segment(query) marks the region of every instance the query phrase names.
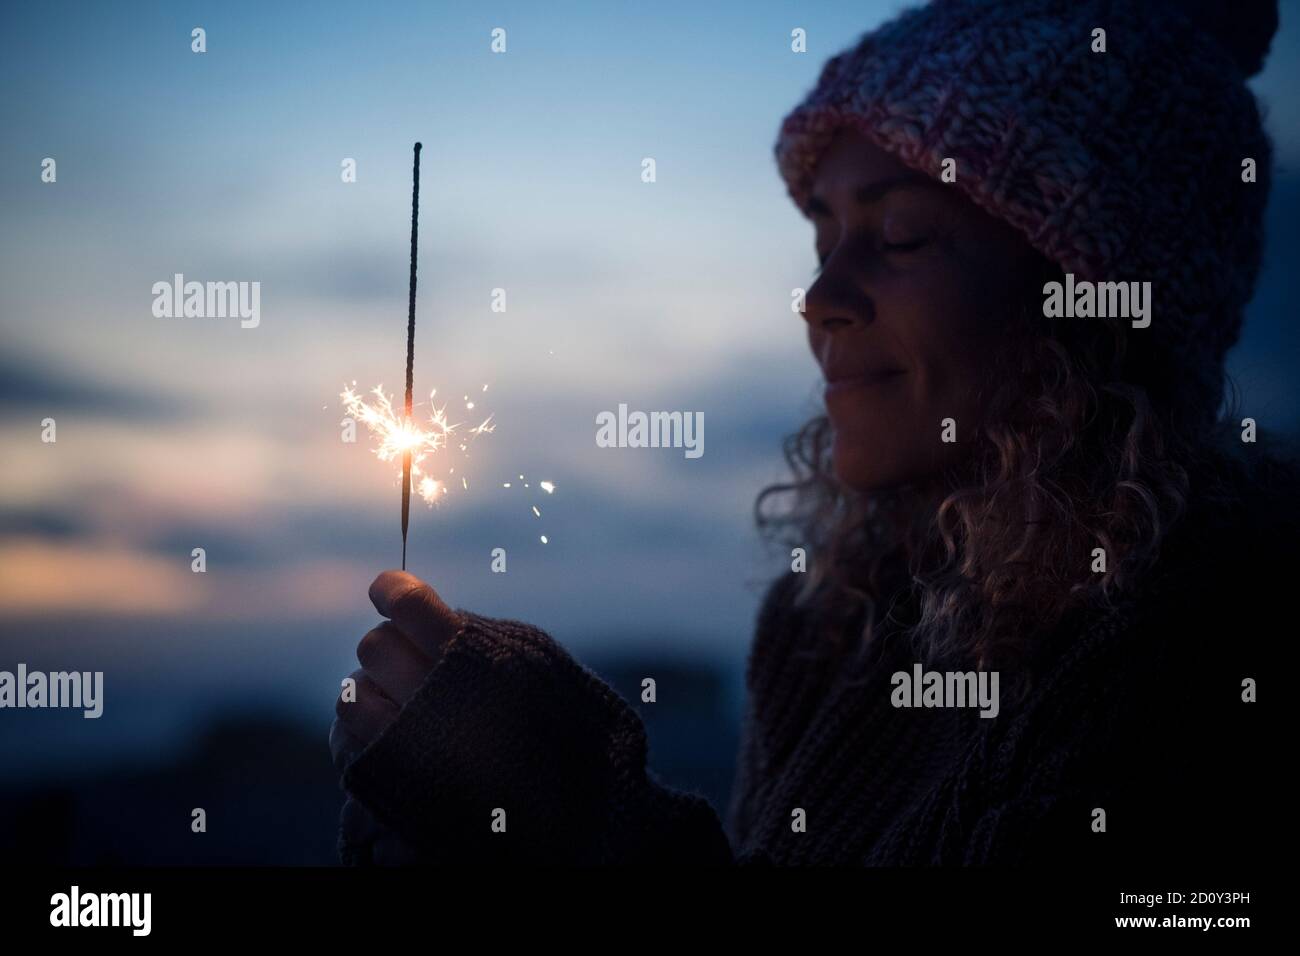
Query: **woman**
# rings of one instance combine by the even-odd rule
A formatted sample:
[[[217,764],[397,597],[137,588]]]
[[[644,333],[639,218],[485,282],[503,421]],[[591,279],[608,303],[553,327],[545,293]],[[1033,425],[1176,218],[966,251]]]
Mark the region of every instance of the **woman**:
[[[911,10],[826,63],[815,89],[783,123],[775,154],[789,193],[814,226],[820,270],[804,301],[803,324],[826,382],[826,411],[787,444],[795,478],[760,497],[759,524],[809,560],[773,584],[763,604],[747,673],[748,713],[727,826],[702,798],[666,789],[646,770],[643,727],[630,707],[536,627],[449,609],[431,587],[400,571],[379,575],[370,596],[388,622],[362,638],[356,702],[340,701],[330,742],[347,791],[340,846],[347,862],[1024,864],[1239,859],[1267,835],[1268,756],[1254,688],[1269,676],[1267,653],[1296,522],[1294,468],[1278,462],[1246,413],[1224,412],[1224,354],[1236,340],[1258,268],[1271,153],[1245,79],[1259,69],[1277,23],[1273,3],[1234,4],[1231,18],[1194,4],[965,0]]]

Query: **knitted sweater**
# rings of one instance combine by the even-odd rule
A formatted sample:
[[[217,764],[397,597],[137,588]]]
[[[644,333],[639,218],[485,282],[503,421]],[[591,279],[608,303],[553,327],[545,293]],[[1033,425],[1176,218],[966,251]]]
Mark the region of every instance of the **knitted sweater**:
[[[527,624],[462,612],[466,624],[397,719],[344,771],[343,786],[432,863],[628,864],[1093,864],[1251,861],[1270,832],[1275,756],[1263,742],[1265,704],[1243,701],[1243,680],[1257,680],[1262,702],[1281,695],[1267,655],[1283,639],[1283,578],[1299,530],[1293,471],[1268,468],[1249,478],[1240,467],[1197,479],[1189,511],[1166,539],[1161,558],[1136,597],[1105,613],[1075,614],[1034,650],[1032,690],[987,719],[975,709],[894,707],[891,675],[916,663],[903,641],[881,640],[857,668],[828,653],[805,612],[792,604],[797,575],[788,574],[771,585],[760,611],[747,670],[748,699],[736,780],[725,823],[703,797],[666,788],[646,767],[646,737],[636,711],[542,631]],[[365,852],[340,840],[344,862],[365,862]]]

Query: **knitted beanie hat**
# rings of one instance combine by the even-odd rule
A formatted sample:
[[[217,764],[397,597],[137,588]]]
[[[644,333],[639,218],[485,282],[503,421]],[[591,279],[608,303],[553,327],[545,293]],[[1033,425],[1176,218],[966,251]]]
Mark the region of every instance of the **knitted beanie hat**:
[[[790,197],[804,210],[820,154],[841,127],[855,128],[910,167],[938,178],[945,159],[955,159],[956,187],[989,213],[1016,227],[1039,252],[1081,281],[1151,281],[1151,326],[1129,332],[1130,368],[1189,426],[1213,417],[1222,399],[1224,354],[1235,343],[1260,264],[1263,213],[1271,175],[1271,147],[1245,79],[1259,70],[1277,24],[1276,0],[938,0],[888,22],[827,62],[814,89],[783,121],[774,152]],[[1255,163],[1255,182],[1243,182],[1244,159]],[[1105,52],[1095,52],[1098,28],[1104,31]]]

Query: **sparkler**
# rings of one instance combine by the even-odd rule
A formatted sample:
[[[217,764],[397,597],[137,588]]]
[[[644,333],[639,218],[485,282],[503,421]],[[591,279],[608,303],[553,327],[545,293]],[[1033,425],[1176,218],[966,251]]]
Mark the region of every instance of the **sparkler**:
[[[435,404],[436,390],[430,393],[429,427],[418,426],[413,419],[413,379],[420,150],[423,146],[417,142],[414,146],[411,238],[404,410],[399,416],[393,405],[393,400],[380,385],[371,390],[369,401],[355,390],[356,382],[344,387],[340,397],[349,416],[365,425],[376,442],[375,455],[386,462],[401,458],[402,497],[401,502],[402,565],[405,570],[409,523],[409,510],[412,488],[431,506],[448,492],[447,482],[436,478],[422,467],[430,455],[439,452],[446,454],[453,441],[460,452],[465,453],[474,437],[495,430],[491,413],[475,427],[458,434],[459,424],[448,421],[445,404],[441,407]],[[555,492],[554,482],[542,481],[538,486],[549,495]],[[474,411],[475,403],[464,395],[465,411]],[[542,513],[534,504],[531,509],[535,517],[540,518]],[[461,486],[468,489],[468,482],[462,474]],[[448,477],[455,473],[455,467],[447,468]],[[541,541],[545,545],[549,540],[542,534]]]
[[[421,465],[430,454],[447,448],[459,426],[449,422],[444,409],[432,404],[436,391],[430,393],[430,428],[422,428],[413,421],[413,384],[415,309],[417,273],[419,181],[421,142],[414,145],[409,287],[404,406],[402,416],[398,416],[381,384],[372,390],[373,400],[368,402],[347,385],[340,395],[348,414],[365,425],[377,442],[376,453],[381,461],[390,461],[400,456],[402,491],[401,503],[402,569],[406,567],[410,501],[413,481],[417,493],[431,505],[446,491],[446,484],[423,471]],[[490,415],[476,427],[468,430],[466,440],[458,443],[459,451],[466,452],[470,438],[495,429]],[[465,395],[465,410],[472,410],[475,404]],[[462,486],[467,488],[468,484],[462,475]]]
[[[411,486],[413,445],[410,441],[412,406],[417,254],[419,178],[419,163],[422,144],[417,141],[414,146],[410,268],[409,283],[406,370],[404,419],[407,441],[403,451],[402,503],[401,508],[402,555],[402,570],[405,570],[409,519],[409,507]]]

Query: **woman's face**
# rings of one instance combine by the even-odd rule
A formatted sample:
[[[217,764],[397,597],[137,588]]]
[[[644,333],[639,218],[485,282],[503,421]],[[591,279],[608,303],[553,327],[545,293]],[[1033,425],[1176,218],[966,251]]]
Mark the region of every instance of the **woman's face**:
[[[825,402],[834,433],[833,458],[836,476],[845,483],[868,492],[906,481],[926,480],[961,458],[975,436],[988,395],[994,351],[1004,337],[1034,253],[1016,231],[980,210],[952,185],[915,172],[853,130],[840,132],[818,164],[807,212],[814,225],[820,274],[806,294],[805,313],[810,345],[826,380]],[[956,443],[943,443],[943,420],[954,419]]]

